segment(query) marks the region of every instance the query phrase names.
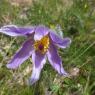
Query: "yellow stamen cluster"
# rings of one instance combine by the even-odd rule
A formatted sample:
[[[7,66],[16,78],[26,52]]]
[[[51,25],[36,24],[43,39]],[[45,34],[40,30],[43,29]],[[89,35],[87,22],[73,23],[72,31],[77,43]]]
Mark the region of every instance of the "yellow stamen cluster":
[[[38,51],[43,54],[46,53],[49,47],[49,42],[50,44],[49,39],[49,37],[48,36],[44,36],[41,40],[35,41],[34,46],[35,50]]]

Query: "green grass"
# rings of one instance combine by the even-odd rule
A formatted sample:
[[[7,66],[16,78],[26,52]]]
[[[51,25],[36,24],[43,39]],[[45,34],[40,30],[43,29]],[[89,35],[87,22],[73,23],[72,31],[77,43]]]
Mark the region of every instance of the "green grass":
[[[13,24],[25,26],[36,25],[43,24],[49,27],[54,26],[52,27],[56,27],[57,24],[61,26],[63,31],[64,36],[68,36],[72,39],[72,43],[70,47],[64,50],[60,49],[59,52],[61,56],[64,63],[63,66],[72,76],[69,78],[65,78],[61,76],[59,76],[55,70],[48,64],[47,63],[42,71],[40,79],[36,84],[32,86],[28,86],[27,84],[27,80],[31,74],[31,71],[27,73],[25,69],[29,66],[31,68],[32,68],[31,63],[31,59],[30,59],[23,64],[20,68],[14,71],[15,70],[10,70],[6,68],[6,65],[16,51],[21,45],[25,39],[23,37],[21,38],[15,38],[7,36],[0,34],[0,95],[95,95],[95,9],[94,0],[73,0],[69,1],[69,0],[41,0],[33,1],[31,5],[29,6],[23,5],[25,6],[14,6],[10,4],[7,0],[1,0],[0,3],[0,26],[1,26],[12,23]],[[75,72],[73,68],[78,68],[79,72],[76,71],[76,75],[72,75]],[[67,1],[66,5],[65,3]],[[27,74],[24,73],[26,72]]]

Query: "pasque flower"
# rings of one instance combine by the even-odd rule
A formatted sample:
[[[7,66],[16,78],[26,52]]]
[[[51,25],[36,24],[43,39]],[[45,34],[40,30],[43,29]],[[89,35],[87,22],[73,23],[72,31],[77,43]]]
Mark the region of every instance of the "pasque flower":
[[[63,67],[62,66],[62,61],[57,51],[58,47],[63,48],[65,48],[69,46],[71,42],[70,38],[67,38],[69,37],[63,39],[57,35],[54,31],[55,30],[49,29],[49,28],[42,25],[30,27],[18,27],[14,25],[8,25],[4,26],[0,28],[0,32],[10,36],[23,36],[27,37],[27,40],[23,43],[22,47],[18,50],[11,61],[7,64],[7,68],[14,69],[18,68],[20,65],[30,57],[32,56],[32,60],[33,64],[32,74],[30,78],[30,83],[33,84],[38,80],[39,80],[40,74],[43,67],[46,62],[46,60],[47,58],[49,62],[54,69],[61,75],[62,75],[66,76],[67,74]]]

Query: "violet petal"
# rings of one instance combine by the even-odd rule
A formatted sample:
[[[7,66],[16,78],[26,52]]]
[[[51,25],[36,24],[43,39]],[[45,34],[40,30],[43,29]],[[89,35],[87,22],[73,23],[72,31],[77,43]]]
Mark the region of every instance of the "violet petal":
[[[35,27],[18,27],[15,25],[8,25],[4,26],[0,28],[0,32],[10,36],[25,36],[29,34],[32,34],[34,31]]]
[[[65,48],[69,46],[71,42],[71,39],[69,38],[65,38],[63,39],[61,38],[53,32],[50,32],[50,36],[53,42],[57,45],[62,48]]]
[[[40,74],[43,67],[46,62],[46,58],[45,55],[42,54],[38,52],[34,52],[33,54],[32,52],[32,57],[33,65],[33,69],[32,74],[30,78],[29,83],[31,85],[35,83],[35,82],[39,80]]]
[[[40,25],[36,27],[35,31],[34,40],[39,40],[48,34],[48,30],[49,30],[47,27]]]
[[[62,61],[59,55],[58,55],[56,47],[52,44],[50,44],[49,51],[48,49],[47,56],[49,61],[53,68],[61,75],[62,75],[66,76],[67,74],[62,65]]]
[[[7,63],[7,68],[14,69],[16,69],[18,67],[26,60],[32,55],[33,45],[32,47],[33,43],[31,39],[28,39],[23,45],[19,51],[15,54],[13,58],[9,63],[8,65]]]

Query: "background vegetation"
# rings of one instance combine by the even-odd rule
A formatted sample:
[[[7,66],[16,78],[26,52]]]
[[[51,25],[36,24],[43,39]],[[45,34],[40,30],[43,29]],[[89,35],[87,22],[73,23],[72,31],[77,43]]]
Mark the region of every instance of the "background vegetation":
[[[23,64],[19,69],[15,70],[7,70],[6,65],[16,51],[21,45],[25,39],[26,38],[21,37],[15,38],[0,34],[0,95],[95,95],[95,0],[0,0],[0,26],[6,25],[9,24],[14,24],[22,26],[28,26],[42,24],[55,29],[56,25],[60,25],[62,29],[64,36],[68,36],[72,39],[72,43],[70,47],[64,50],[60,49],[59,52],[62,57],[62,59],[64,62],[63,67],[70,73],[71,77],[67,78],[58,75],[52,68],[49,64],[45,65],[45,66],[41,74],[41,78],[40,79],[36,84],[32,86],[28,86],[27,84],[27,80],[31,74],[32,70],[31,59],[30,59]]]

